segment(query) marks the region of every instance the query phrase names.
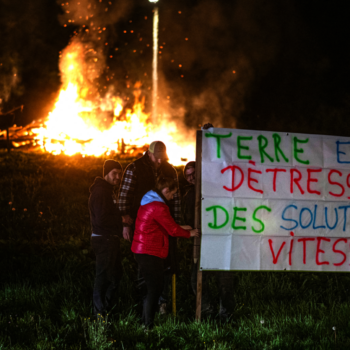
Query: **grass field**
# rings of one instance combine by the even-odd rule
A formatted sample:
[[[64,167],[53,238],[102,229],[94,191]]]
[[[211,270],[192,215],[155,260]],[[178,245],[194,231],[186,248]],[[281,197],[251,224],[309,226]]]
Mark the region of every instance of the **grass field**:
[[[190,240],[179,240],[180,274],[177,278],[177,317],[167,316],[157,317],[155,330],[146,335],[140,324],[140,310],[134,282],[136,278],[136,264],[130,251],[130,243],[122,241],[123,266],[124,272],[119,300],[114,312],[105,322],[92,319],[92,290],[95,264],[89,241],[90,231],[87,203],[89,194],[88,189],[96,176],[101,174],[103,159],[59,156],[15,152],[9,155],[0,153],[0,255],[1,277],[0,302],[0,349],[248,349],[350,349],[350,275],[342,273],[250,272],[235,272],[235,296],[236,302],[235,323],[221,324],[214,319],[198,323],[194,321],[194,310],[195,300],[189,283],[192,248]],[[210,294],[218,306],[218,291],[215,284],[211,279]]]

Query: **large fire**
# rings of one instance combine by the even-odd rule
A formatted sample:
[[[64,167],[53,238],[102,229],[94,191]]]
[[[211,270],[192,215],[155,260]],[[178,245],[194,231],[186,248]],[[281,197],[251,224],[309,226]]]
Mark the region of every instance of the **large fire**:
[[[113,152],[120,153],[123,145],[132,145],[140,148],[156,140],[162,140],[167,145],[167,153],[172,164],[177,165],[185,164],[186,159],[194,160],[195,156],[194,135],[193,131],[189,133],[179,128],[179,125],[165,116],[160,118],[157,126],[152,125],[149,120],[149,115],[144,112],[144,100],[141,96],[140,83],[135,84],[134,96],[135,100],[133,109],[124,109],[123,101],[118,97],[113,96],[112,90],[103,97],[99,96],[87,78],[88,75],[97,75],[95,64],[90,66],[85,61],[83,43],[74,42],[66,48],[61,57],[60,66],[62,77],[62,87],[53,110],[49,114],[47,118],[39,128],[32,129],[37,143],[43,150],[56,154],[63,153],[67,155],[77,154],[98,156],[109,155]],[[95,62],[99,59],[92,56],[91,60]],[[99,97],[93,99],[94,95]]]

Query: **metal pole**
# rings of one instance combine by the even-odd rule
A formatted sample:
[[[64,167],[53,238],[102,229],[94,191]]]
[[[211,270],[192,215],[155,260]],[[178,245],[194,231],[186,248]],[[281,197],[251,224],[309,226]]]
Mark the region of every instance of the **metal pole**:
[[[202,131],[197,129],[196,140],[196,172],[195,195],[195,228],[201,229],[201,183],[202,161]],[[198,271],[197,272],[197,282],[196,305],[196,320],[199,321],[201,320],[201,313],[202,291],[202,271],[199,269],[200,265],[200,238],[195,237],[194,241],[193,254],[194,264],[197,264]]]
[[[156,6],[154,7],[153,26],[153,52],[152,75],[152,85],[153,83],[152,92],[152,121],[153,125],[157,125],[158,115],[157,109],[158,99],[158,28],[159,18],[158,7]]]

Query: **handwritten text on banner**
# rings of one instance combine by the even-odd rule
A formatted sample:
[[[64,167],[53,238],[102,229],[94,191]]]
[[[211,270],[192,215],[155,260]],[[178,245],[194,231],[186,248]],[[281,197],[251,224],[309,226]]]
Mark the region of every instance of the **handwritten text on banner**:
[[[350,138],[314,135],[213,128],[203,131],[202,152],[202,230],[201,267],[205,270],[297,270],[322,271],[349,271],[350,265]]]

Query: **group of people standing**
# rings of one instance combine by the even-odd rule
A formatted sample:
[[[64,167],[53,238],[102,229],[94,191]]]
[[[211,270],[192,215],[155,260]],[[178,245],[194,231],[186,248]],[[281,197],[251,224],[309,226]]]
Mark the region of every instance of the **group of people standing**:
[[[176,251],[178,237],[187,238],[200,236],[199,230],[194,228],[194,204],[195,162],[189,162],[184,169],[184,176],[188,183],[188,187],[181,203],[177,173],[175,169],[168,161],[165,144],[160,141],[155,141],[150,144],[148,151],[140,158],[128,165],[123,174],[121,164],[114,160],[106,160],[103,167],[103,177],[97,177],[90,189],[89,208],[92,231],[91,240],[92,247],[96,257],[96,274],[93,295],[94,314],[98,317],[103,316],[114,307],[123,270],[121,262],[120,243],[121,238],[132,242],[131,248],[138,266],[139,280],[143,280],[143,306],[142,321],[147,328],[152,328],[155,314],[159,307],[161,312],[165,310],[171,282],[171,275],[177,272]],[[203,312],[210,312],[210,301],[204,288],[203,301]],[[193,265],[192,284],[195,293],[195,279],[197,267]],[[219,307],[227,313],[228,307]],[[116,189],[119,189],[119,197],[116,196]],[[207,279],[203,278],[205,288]]]

